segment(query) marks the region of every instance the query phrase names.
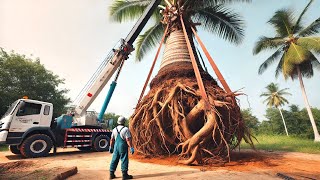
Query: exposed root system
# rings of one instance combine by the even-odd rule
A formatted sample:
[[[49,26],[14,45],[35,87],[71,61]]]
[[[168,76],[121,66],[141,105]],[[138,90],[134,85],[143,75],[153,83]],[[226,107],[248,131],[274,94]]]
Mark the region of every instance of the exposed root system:
[[[184,77],[177,77],[164,80],[160,83],[153,83],[150,91],[137,106],[135,113],[131,116],[130,128],[135,146],[138,152],[150,156],[178,154],[181,158],[181,163],[186,164],[191,164],[195,162],[202,164],[213,162],[212,160],[229,160],[230,156],[230,151],[239,145],[240,141],[243,139],[252,145],[251,137],[245,126],[234,94],[228,94],[222,89],[217,84],[213,79],[209,80],[204,80],[204,84],[209,100],[209,105],[202,98],[195,77]]]

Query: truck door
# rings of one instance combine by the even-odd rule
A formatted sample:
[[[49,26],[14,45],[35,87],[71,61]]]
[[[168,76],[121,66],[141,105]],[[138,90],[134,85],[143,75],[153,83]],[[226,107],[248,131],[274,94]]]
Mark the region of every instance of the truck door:
[[[9,132],[24,132],[33,127],[38,127],[40,123],[41,117],[41,113],[42,105],[40,104],[28,102],[25,102],[25,105],[23,109],[19,108],[17,111],[15,116],[13,117],[11,126],[10,127]]]
[[[43,110],[41,114],[41,120],[39,124],[39,126],[48,127],[50,127],[52,119],[53,109],[52,105],[44,104],[43,106]]]

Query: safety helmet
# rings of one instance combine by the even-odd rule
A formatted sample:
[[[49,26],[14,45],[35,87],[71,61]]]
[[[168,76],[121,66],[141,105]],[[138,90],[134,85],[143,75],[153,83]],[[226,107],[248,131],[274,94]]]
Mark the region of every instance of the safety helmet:
[[[121,125],[125,124],[125,119],[126,121],[125,117],[121,116],[118,118],[117,124],[118,123],[119,124],[123,124]]]

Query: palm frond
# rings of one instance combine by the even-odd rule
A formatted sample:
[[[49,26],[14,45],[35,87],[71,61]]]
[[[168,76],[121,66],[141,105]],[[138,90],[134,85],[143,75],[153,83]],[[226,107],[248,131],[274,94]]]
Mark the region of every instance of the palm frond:
[[[313,68],[314,67],[318,69],[319,71],[320,69],[320,62],[315,56],[315,59],[311,60],[311,64]]]
[[[194,22],[201,22],[203,29],[216,34],[220,37],[229,41],[236,44],[239,44],[242,40],[244,36],[243,22],[240,17],[237,13],[234,13],[224,7],[220,5],[215,5],[217,6],[211,7],[202,8],[195,10],[195,14],[191,17]]]
[[[289,88],[285,88],[278,91],[279,96],[286,95],[293,95],[290,93],[285,91],[289,90]]]
[[[296,67],[296,64],[293,62],[291,62],[289,56],[291,55],[287,52],[285,52],[284,55],[284,61],[282,65],[282,72],[284,76],[285,80],[286,80],[290,77],[292,77],[292,73],[293,75]]]
[[[255,55],[259,53],[263,50],[270,49],[274,49],[279,47],[280,46],[284,45],[285,41],[283,38],[279,37],[270,38],[263,36],[262,37],[261,36],[257,42],[256,42],[253,50],[253,54]]]
[[[142,59],[148,51],[156,46],[160,41],[163,34],[164,30],[162,23],[158,21],[158,23],[157,23],[144,32],[144,34],[140,35],[139,36],[137,40],[137,44],[136,59],[137,61],[141,61]]]
[[[279,85],[275,83],[271,83],[269,84],[265,87],[268,91],[270,94],[277,92],[279,88],[278,86]]]
[[[310,6],[312,4],[313,0],[310,0],[309,2],[300,15],[297,20],[297,21],[294,26],[293,33],[297,33],[301,28],[302,26],[300,24],[301,20],[306,12]]]
[[[218,5],[225,4],[242,3],[249,3],[253,1],[251,0],[186,0],[184,3],[184,7],[212,7]]]
[[[285,53],[283,53],[282,57],[281,57],[279,62],[276,68],[275,75],[276,79],[282,71],[282,67],[284,62]]]
[[[283,49],[282,51],[283,48],[282,47],[280,48],[266,60],[260,65],[259,69],[258,74],[262,74],[273,62],[279,59],[279,55],[280,57],[283,53]]]
[[[264,100],[264,103],[267,102],[267,105],[271,107],[273,106],[277,108],[278,107],[283,105],[286,103],[288,103],[287,99],[283,96],[286,95],[291,95],[290,93],[286,92],[289,89],[287,88],[279,90],[279,88],[278,84],[274,83],[270,83],[265,88],[268,90],[260,95],[260,97],[264,96],[268,97]]]
[[[265,103],[267,102],[267,105],[271,107],[272,107],[272,103],[269,102],[272,102],[272,97],[271,96],[267,98],[262,102]]]
[[[151,0],[116,0],[110,7],[110,15],[113,21],[122,22],[128,20],[133,20],[139,18],[143,13],[146,7],[150,4]]]
[[[313,61],[307,61],[305,62],[304,62],[298,65],[295,66],[298,67],[299,67],[301,72],[302,76],[306,78],[311,78],[314,74],[313,66],[311,62]],[[295,68],[295,71],[291,72],[291,78],[293,79],[297,79],[298,77],[298,72]]]
[[[309,60],[304,62],[299,65],[300,71],[303,77],[310,78],[314,75],[314,67],[316,68],[320,68],[320,63],[318,59],[311,53],[311,55],[309,59]],[[295,74],[293,74],[292,78],[297,78],[298,76],[298,75],[295,71]]]
[[[278,103],[279,101],[278,105],[281,106],[282,106],[289,103],[287,99],[279,95],[278,98]]]
[[[267,22],[272,25],[273,25],[276,30],[278,38],[279,37],[286,37],[292,34],[293,34],[292,27],[295,25],[293,24],[294,20],[293,13],[288,9],[284,9],[276,11],[275,15]]]
[[[260,97],[269,96],[272,94],[268,92],[264,92],[266,93],[262,93],[260,96]]]
[[[314,75],[313,66],[318,61],[316,57],[310,52],[308,59],[305,60],[297,64],[295,64],[295,61],[289,59],[290,57],[291,56],[287,54],[289,53],[286,53],[285,58],[282,69],[285,80],[286,79],[290,76],[293,80],[294,79],[298,78],[298,74],[297,67],[301,68],[300,69],[300,71],[303,77],[310,78]]]
[[[298,45],[310,51],[313,51],[317,53],[320,53],[320,37],[302,37],[297,40],[297,45]]]
[[[310,56],[312,55],[310,51],[305,48],[294,43],[291,43],[288,50],[287,49],[286,56],[286,60],[288,63],[295,64],[300,64],[305,61],[309,60]]]
[[[317,19],[307,27],[299,32],[298,35],[298,36],[302,37],[318,34],[320,31],[320,17]]]

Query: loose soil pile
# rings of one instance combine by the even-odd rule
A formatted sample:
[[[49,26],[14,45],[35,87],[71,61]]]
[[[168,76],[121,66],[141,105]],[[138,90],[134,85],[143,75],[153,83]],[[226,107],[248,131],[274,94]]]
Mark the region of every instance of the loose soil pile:
[[[33,180],[40,179],[54,179],[59,173],[64,172],[64,168],[60,167],[58,167],[47,169],[41,168],[42,163],[38,161],[25,161],[21,160],[23,161],[18,161],[5,163],[1,163],[0,166],[0,179],[3,180],[8,180],[17,179],[26,180],[35,179]]]
[[[246,150],[239,152],[231,152],[230,157],[230,162],[222,162],[209,165],[195,166],[191,167],[196,168],[202,171],[214,171],[223,170],[241,172],[258,172],[262,174],[273,176],[274,178],[279,177],[282,175],[288,176],[290,178],[305,180],[310,179],[320,179],[320,159],[319,155],[307,154],[303,153],[281,152],[269,152]],[[176,155],[169,156],[164,156],[152,157],[140,154],[133,156],[133,159],[145,163],[149,163],[160,164],[170,166],[179,166],[178,161],[180,157]],[[248,176],[246,179],[249,179],[253,177]]]

